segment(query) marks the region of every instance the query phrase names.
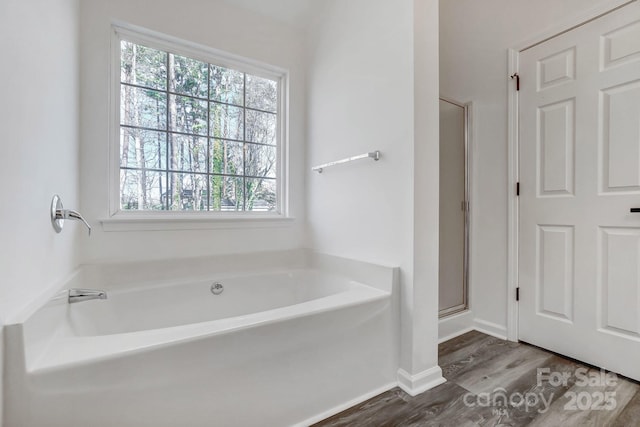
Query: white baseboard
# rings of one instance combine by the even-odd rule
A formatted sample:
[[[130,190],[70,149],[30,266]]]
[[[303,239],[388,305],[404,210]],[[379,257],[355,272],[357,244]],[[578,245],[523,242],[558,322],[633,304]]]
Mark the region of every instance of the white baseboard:
[[[411,375],[403,369],[398,369],[398,382],[390,383],[330,409],[291,427],[305,427],[317,423],[365,401],[398,386],[409,395],[415,396],[446,382],[446,380],[442,375],[442,370],[438,365],[415,375]],[[443,342],[474,330],[502,339],[506,339],[506,327],[490,322],[473,318],[472,312],[468,311],[439,320],[439,343]]]
[[[474,329],[480,332],[505,340],[507,340],[507,328],[504,326],[490,322],[478,319],[474,319]]]
[[[438,340],[438,344],[440,344],[450,340],[467,333],[476,330],[472,325],[471,327],[467,327],[462,329],[460,329],[446,336],[444,336]]]
[[[402,369],[398,369],[398,386],[404,391],[410,395],[415,396],[446,382],[446,380],[442,375],[442,370],[438,365],[415,375],[412,375]]]
[[[343,411],[361,403],[387,391],[399,385],[397,382],[393,382],[379,388],[373,390],[347,402],[336,406],[320,414],[314,416],[302,422],[293,425],[292,427],[306,427],[326,419]]]
[[[472,311],[468,310],[463,312],[443,318],[439,320],[439,338],[438,343],[444,342],[463,334],[474,330],[474,316]]]

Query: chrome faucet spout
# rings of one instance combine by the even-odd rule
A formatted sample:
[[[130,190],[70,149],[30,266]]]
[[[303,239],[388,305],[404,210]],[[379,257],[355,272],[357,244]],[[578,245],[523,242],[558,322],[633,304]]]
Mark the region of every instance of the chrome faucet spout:
[[[82,221],[85,225],[87,227],[89,236],[91,235],[92,228],[89,224],[82,216],[80,213],[74,210],[60,210],[59,212],[63,215],[62,218],[67,219],[73,219]]]
[[[69,289],[68,294],[68,303],[73,303],[91,300],[96,299],[107,299],[107,294],[104,290],[84,289]]]

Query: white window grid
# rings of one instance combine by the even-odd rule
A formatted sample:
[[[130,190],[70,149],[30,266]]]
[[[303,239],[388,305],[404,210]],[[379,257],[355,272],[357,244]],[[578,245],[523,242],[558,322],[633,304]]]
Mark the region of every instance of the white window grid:
[[[151,212],[164,214],[189,213],[206,213],[214,215],[224,213],[224,209],[220,211],[211,210],[211,177],[216,176],[243,179],[243,209],[231,213],[236,214],[261,214],[262,212],[246,211],[246,179],[266,179],[276,182],[276,210],[268,213],[286,216],[287,208],[287,187],[286,177],[287,151],[285,147],[286,108],[288,79],[288,71],[279,68],[181,40],[143,29],[114,25],[114,65],[113,72],[117,77],[113,107],[117,118],[117,136],[114,146],[116,154],[111,158],[117,158],[116,166],[110,169],[115,172],[112,181],[115,185],[111,192],[112,196],[112,215],[124,212],[128,214],[147,214]],[[276,147],[276,178],[246,175],[246,150],[243,148],[243,175],[237,175],[212,172],[210,165],[211,158],[207,154],[206,163],[206,173],[169,169],[169,139],[171,135],[194,136],[207,139],[207,149],[210,154],[213,140],[226,141],[248,145]],[[165,198],[165,209],[161,211],[137,210],[121,210],[120,205],[120,191],[119,176],[121,170],[143,170],[151,172],[164,173],[167,184],[170,173],[181,173],[206,177],[207,185],[207,208],[205,212],[168,210],[170,197]],[[166,125],[163,129],[123,124],[120,118],[120,106],[121,85],[163,93],[169,102],[169,96],[178,96],[207,102],[207,133],[202,135],[171,130],[169,105],[166,105]],[[167,82],[165,90],[125,82],[121,82],[121,40],[161,51],[167,53]],[[120,133],[122,128],[127,128],[166,133],[166,168],[145,168],[124,166],[120,165]],[[200,97],[169,90],[169,54],[176,55],[207,63],[207,98]],[[212,68],[217,66],[243,73],[243,106],[211,99],[210,81]],[[243,139],[211,137],[211,104],[225,105],[242,109],[243,123]],[[278,93],[277,108],[275,112],[246,106],[247,74],[276,81]],[[276,115],[276,144],[266,144],[247,140],[247,128],[246,123],[247,111]]]

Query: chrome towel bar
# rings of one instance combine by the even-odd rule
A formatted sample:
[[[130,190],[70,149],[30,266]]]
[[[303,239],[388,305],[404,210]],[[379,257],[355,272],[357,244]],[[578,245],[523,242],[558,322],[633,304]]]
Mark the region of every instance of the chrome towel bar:
[[[381,156],[380,151],[374,151],[354,156],[324,164],[318,166],[312,167],[312,171],[322,173],[325,168],[334,166],[345,163],[351,162],[357,160],[368,158],[372,158],[375,161],[379,160]]]

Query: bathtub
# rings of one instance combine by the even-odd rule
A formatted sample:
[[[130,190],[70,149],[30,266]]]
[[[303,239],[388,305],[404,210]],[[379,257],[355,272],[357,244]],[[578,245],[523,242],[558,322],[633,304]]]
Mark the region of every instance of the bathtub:
[[[67,304],[64,289],[20,322],[6,327],[8,364],[6,426],[124,427],[201,426],[276,426],[307,425],[395,385],[397,362],[397,313],[394,288],[397,270],[325,256],[306,254],[302,262],[276,265],[248,272],[229,271],[207,272],[207,266],[201,266],[198,278],[173,277],[128,283],[122,276],[116,280],[103,273],[79,273],[69,284],[83,284],[90,277],[108,292],[108,299]],[[136,267],[110,266],[112,272]]]

